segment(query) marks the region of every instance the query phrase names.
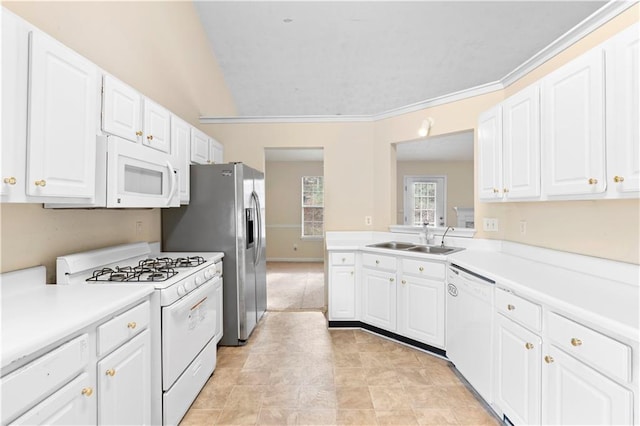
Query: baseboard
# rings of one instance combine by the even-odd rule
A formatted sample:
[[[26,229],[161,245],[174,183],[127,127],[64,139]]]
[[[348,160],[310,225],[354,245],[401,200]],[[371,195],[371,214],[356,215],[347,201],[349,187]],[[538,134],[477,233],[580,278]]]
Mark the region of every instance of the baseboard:
[[[323,258],[267,258],[266,261],[269,262],[306,262],[321,263],[325,262]]]
[[[328,328],[360,328],[388,338],[405,344],[446,358],[446,351],[442,349],[414,340],[380,328],[358,321],[328,321]]]

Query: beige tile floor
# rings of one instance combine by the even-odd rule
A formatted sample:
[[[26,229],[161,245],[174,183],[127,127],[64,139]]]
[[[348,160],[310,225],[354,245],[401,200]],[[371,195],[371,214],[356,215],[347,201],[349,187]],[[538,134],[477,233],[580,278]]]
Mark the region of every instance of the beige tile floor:
[[[317,262],[267,262],[267,310],[274,311],[317,310],[322,310],[324,306],[324,264]]]
[[[217,368],[183,420],[182,425],[244,424],[249,425],[347,425],[495,425],[499,424],[454,374],[447,361],[360,330],[328,330],[323,312],[268,312],[254,332],[248,344],[243,347],[219,347]]]

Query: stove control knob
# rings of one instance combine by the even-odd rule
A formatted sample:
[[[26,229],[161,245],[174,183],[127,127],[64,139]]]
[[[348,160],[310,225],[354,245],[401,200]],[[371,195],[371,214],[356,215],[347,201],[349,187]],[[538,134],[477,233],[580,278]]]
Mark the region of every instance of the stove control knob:
[[[209,270],[212,276],[216,275],[218,272],[215,266],[210,268],[209,269]]]
[[[196,286],[201,286],[199,285],[203,284],[204,280],[202,276],[198,276],[195,278],[195,282]]]
[[[178,296],[184,296],[187,292],[184,285],[183,284],[179,284],[177,288],[177,292]]]
[[[204,273],[204,275],[207,280],[211,279],[213,275],[211,269],[207,269]]]
[[[195,281],[190,279],[185,282],[185,288],[187,291],[191,291],[196,288],[196,286],[194,282]]]

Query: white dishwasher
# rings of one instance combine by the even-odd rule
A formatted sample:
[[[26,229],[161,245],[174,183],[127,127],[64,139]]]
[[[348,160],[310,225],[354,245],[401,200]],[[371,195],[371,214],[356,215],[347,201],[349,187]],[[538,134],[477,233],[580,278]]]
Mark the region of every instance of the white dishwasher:
[[[492,403],[492,355],[493,303],[495,282],[451,263],[447,269],[446,342],[446,355],[456,368],[482,397],[488,403]]]

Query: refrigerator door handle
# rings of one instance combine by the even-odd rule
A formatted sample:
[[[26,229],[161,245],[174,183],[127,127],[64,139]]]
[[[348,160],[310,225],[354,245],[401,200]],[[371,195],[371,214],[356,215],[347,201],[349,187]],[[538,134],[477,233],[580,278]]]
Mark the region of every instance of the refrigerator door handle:
[[[254,260],[254,264],[257,265],[262,254],[261,252],[262,248],[262,235],[261,207],[258,195],[254,190],[251,196],[255,203],[256,209],[256,220],[257,224],[256,228],[257,234]]]

